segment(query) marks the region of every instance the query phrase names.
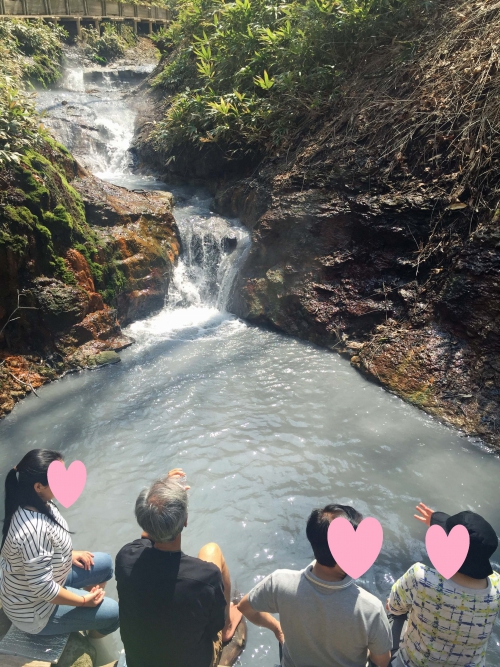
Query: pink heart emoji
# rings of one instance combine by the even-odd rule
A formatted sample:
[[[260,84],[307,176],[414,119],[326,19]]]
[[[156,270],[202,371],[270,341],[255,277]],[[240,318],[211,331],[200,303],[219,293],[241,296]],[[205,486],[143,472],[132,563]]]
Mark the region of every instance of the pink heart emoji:
[[[361,521],[356,530],[346,518],[338,517],[330,523],[327,537],[331,554],[342,570],[355,579],[360,577],[372,566],[379,554],[383,543],[383,530],[379,521],[371,516]]]
[[[63,462],[59,461],[53,461],[49,466],[47,475],[50,488],[56,499],[66,508],[70,507],[80,496],[85,486],[87,474],[85,465],[78,460],[71,463],[67,470]]]
[[[449,534],[439,525],[433,525],[427,531],[425,539],[427,552],[430,559],[435,568],[445,579],[449,579],[457,572],[464,562],[468,552],[470,543],[470,536],[464,525],[457,525],[453,527]]]

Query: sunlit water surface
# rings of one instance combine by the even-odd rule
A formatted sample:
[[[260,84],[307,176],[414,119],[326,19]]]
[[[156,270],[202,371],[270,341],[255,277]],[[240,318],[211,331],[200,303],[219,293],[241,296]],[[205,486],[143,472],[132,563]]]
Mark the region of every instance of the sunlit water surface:
[[[176,465],[184,467],[191,485],[189,524],[183,535],[183,549],[193,556],[206,541],[217,541],[224,551],[236,590],[247,592],[258,580],[276,568],[303,568],[313,559],[305,534],[305,522],[312,508],[331,502],[351,503],[364,514],[378,518],[384,527],[384,546],[378,561],[360,582],[380,598],[387,596],[393,581],[418,559],[428,563],[424,547],[424,528],[411,517],[419,500],[451,514],[467,508],[479,512],[496,527],[500,526],[498,495],[499,461],[488,449],[461,436],[362,378],[347,361],[315,346],[245,324],[223,310],[233,275],[248,245],[247,235],[237,224],[215,217],[204,193],[177,189],[178,206],[175,211],[186,248],[193,233],[205,224],[219,240],[229,231],[237,237],[237,250],[222,259],[216,276],[217,290],[208,295],[203,261],[184,258],[175,273],[171,299],[162,312],[128,328],[137,343],[122,353],[120,365],[69,375],[22,402],[0,426],[0,469],[3,475],[32,447],[60,449],[68,462],[80,458],[88,468],[88,481],[82,497],[64,513],[74,531],[75,548],[107,551],[114,556],[123,544],[140,536],[133,511],[136,496],[143,486]],[[241,659],[241,665],[272,665],[277,663],[277,646],[272,633],[250,626],[248,646]],[[161,185],[116,169],[106,177],[130,187],[157,188]],[[496,630],[489,644],[488,666],[500,665],[500,636]],[[45,104],[57,105],[68,90],[44,92]],[[110,92],[114,120],[119,112],[116,90]],[[123,166],[125,156],[114,153],[109,160]],[[118,131],[130,139],[130,126]],[[84,92],[78,91],[78,102],[85,102]],[[123,102],[123,119],[130,120]],[[102,120],[108,132],[113,123]],[[117,595],[113,584],[108,594]]]

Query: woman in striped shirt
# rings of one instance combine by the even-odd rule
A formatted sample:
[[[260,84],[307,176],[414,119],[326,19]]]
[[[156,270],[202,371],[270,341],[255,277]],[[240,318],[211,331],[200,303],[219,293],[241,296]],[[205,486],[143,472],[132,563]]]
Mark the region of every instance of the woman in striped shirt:
[[[62,634],[67,632],[89,630],[94,637],[101,637],[115,631],[119,625],[118,604],[105,596],[103,586],[113,575],[112,559],[107,554],[73,550],[68,525],[53,502],[54,496],[48,484],[47,473],[51,462],[63,460],[60,453],[49,450],[37,449],[29,452],[14,469],[8,473],[5,484],[5,515],[0,560],[0,599],[4,612],[16,627],[28,633],[42,635]]]

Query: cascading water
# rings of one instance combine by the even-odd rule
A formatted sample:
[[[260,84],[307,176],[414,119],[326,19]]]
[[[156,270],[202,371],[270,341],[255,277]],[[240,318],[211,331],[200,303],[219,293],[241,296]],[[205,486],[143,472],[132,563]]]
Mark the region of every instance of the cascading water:
[[[208,194],[194,189],[169,187],[176,199],[175,214],[182,238],[183,254],[177,268],[164,311],[129,327],[137,343],[121,353],[122,362],[99,372],[74,374],[41,389],[39,398],[29,397],[1,424],[0,471],[4,474],[32,447],[59,449],[69,461],[79,459],[85,462],[89,477],[82,498],[64,513],[74,533],[76,549],[104,550],[114,555],[124,544],[140,536],[132,509],[139,490],[156,476],[177,465],[185,467],[191,487],[189,526],[183,533],[183,551],[193,555],[208,541],[218,541],[222,548],[235,586],[244,593],[275,568],[303,568],[313,559],[305,535],[305,521],[311,509],[333,501],[353,505],[365,515],[377,517],[384,527],[384,545],[378,560],[359,583],[384,600],[393,581],[418,559],[426,562],[423,528],[412,519],[415,505],[422,500],[430,506],[451,513],[466,509],[476,510],[499,529],[498,481],[500,466],[497,456],[479,443],[464,438],[362,378],[343,359],[323,349],[246,324],[223,311],[234,274],[249,243],[246,230],[214,214]],[[131,174],[129,149],[135,117],[116,72],[92,73],[72,68],[60,88],[39,93],[40,106],[48,110],[47,122],[84,165],[131,189],[166,189],[163,183]],[[268,667],[278,662],[278,645],[270,632],[250,626],[248,644],[240,665]],[[496,629],[488,647],[486,666],[500,665],[500,637]],[[111,581],[107,594],[117,595]],[[497,553],[493,559],[494,569],[499,570]]]
[[[150,177],[137,177],[132,171],[130,148],[132,143],[135,113],[127,103],[124,94],[128,92],[127,82],[145,75],[149,70],[145,67],[110,70],[102,69],[87,70],[77,65],[66,69],[59,89],[39,92],[39,108],[46,113],[46,122],[83,165],[101,178],[130,189],[165,190],[165,184]],[[168,329],[184,326],[188,320],[202,322],[225,310],[239,263],[249,243],[248,232],[236,222],[215,215],[210,209],[210,198],[207,193],[187,188],[172,188],[177,200],[175,215],[181,238],[182,253],[174,272],[165,311],[156,323],[164,322]],[[139,323],[132,327],[133,331],[139,329],[146,323]]]

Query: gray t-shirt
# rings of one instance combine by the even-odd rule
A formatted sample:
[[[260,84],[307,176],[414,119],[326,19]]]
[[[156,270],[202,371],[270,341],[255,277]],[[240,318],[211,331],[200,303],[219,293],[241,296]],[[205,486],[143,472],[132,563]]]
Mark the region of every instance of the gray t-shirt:
[[[249,594],[249,601],[253,609],[263,612],[278,613],[285,638],[282,667],[366,667],[368,649],[377,656],[391,650],[391,633],[387,617],[381,601],[355,583],[353,579],[347,576],[341,582],[327,582],[316,577],[312,572],[313,563],[303,570],[277,570],[258,583]]]

